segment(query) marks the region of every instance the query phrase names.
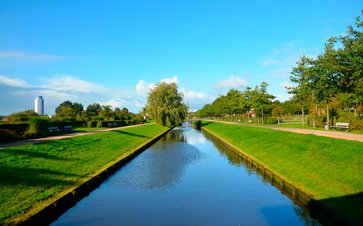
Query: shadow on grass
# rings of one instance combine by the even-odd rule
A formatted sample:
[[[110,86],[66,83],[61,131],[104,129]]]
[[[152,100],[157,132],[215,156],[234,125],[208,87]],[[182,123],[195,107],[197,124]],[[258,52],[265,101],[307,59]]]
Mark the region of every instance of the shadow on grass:
[[[32,186],[40,186],[47,187],[63,185],[69,185],[75,183],[71,181],[62,178],[79,177],[79,175],[70,173],[66,173],[53,170],[41,169],[26,167],[13,167],[0,165],[0,187],[8,185],[13,186],[17,185]]]
[[[318,219],[321,223],[329,225],[363,225],[363,192],[361,192],[356,194],[332,198],[313,201],[309,203],[309,208],[312,216]]]
[[[201,126],[201,127],[206,126],[213,123],[214,122],[206,121],[202,121]]]
[[[151,137],[142,135],[128,132],[120,130],[115,130],[111,132],[115,132],[123,134],[130,136],[140,137],[145,138],[153,138]]]
[[[23,156],[27,158],[41,158],[49,160],[68,160],[70,159],[54,156],[49,154],[36,152],[32,151],[29,151],[21,149],[4,149],[0,151],[2,155],[3,154],[15,156],[13,155],[22,156]]]

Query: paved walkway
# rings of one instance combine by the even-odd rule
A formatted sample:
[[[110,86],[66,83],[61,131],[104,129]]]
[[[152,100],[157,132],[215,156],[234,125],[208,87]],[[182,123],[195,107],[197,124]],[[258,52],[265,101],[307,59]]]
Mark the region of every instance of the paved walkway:
[[[142,124],[138,125],[134,125],[121,127],[109,128],[105,129],[95,130],[84,132],[71,133],[67,134],[63,134],[59,135],[33,139],[23,140],[11,142],[4,143],[0,143],[0,149],[6,148],[9,147],[26,145],[30,144],[41,143],[54,140],[58,140],[73,137],[82,136],[92,134],[94,134],[107,131],[117,130],[144,125]]]
[[[258,127],[268,128],[271,129],[285,131],[297,133],[306,134],[312,134],[314,135],[327,137],[340,139],[351,140],[362,142],[363,142],[363,135],[359,134],[353,134],[345,132],[331,131],[326,131],[314,130],[306,129],[292,128],[288,128],[269,126],[255,126]],[[214,121],[229,124],[234,124],[244,126],[244,124],[236,123],[232,122]]]

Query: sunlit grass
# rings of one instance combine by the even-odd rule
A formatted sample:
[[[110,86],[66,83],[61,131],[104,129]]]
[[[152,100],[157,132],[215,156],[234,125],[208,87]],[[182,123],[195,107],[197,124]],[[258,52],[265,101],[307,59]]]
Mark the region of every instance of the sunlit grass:
[[[313,195],[317,200],[323,200],[357,194],[363,193],[363,142],[343,140],[312,135],[291,133],[292,132],[279,131],[263,128],[208,122],[202,127],[221,137],[238,148],[251,155],[279,175],[306,192]],[[363,217],[360,212],[363,208],[363,199],[361,194],[355,201],[348,203],[343,198],[327,202],[333,207],[353,218],[357,218],[363,223]],[[345,208],[349,204],[349,209]]]
[[[75,185],[80,179],[95,172],[103,166],[118,157],[132,150],[141,144],[151,139],[162,132],[167,130],[167,128],[154,124],[147,124],[142,126],[107,132],[66,139],[31,145],[14,147],[0,150],[0,225],[16,215],[22,214],[26,210],[60,192]]]

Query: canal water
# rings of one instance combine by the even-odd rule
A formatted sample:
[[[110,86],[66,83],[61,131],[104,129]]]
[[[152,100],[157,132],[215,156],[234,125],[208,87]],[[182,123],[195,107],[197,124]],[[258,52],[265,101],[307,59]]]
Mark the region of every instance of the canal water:
[[[276,188],[271,185],[242,162],[239,157],[224,148],[202,132],[189,127],[175,129],[123,167],[95,190],[60,217],[53,225],[319,225],[315,220],[311,219],[305,210],[296,205]]]

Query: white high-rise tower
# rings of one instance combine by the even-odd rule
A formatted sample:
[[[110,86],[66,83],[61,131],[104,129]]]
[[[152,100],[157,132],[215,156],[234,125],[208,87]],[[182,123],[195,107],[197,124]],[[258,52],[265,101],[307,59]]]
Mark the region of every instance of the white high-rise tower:
[[[43,100],[42,96],[38,96],[35,100],[35,110],[34,108],[35,113],[39,114],[40,115],[44,115],[44,98]]]

